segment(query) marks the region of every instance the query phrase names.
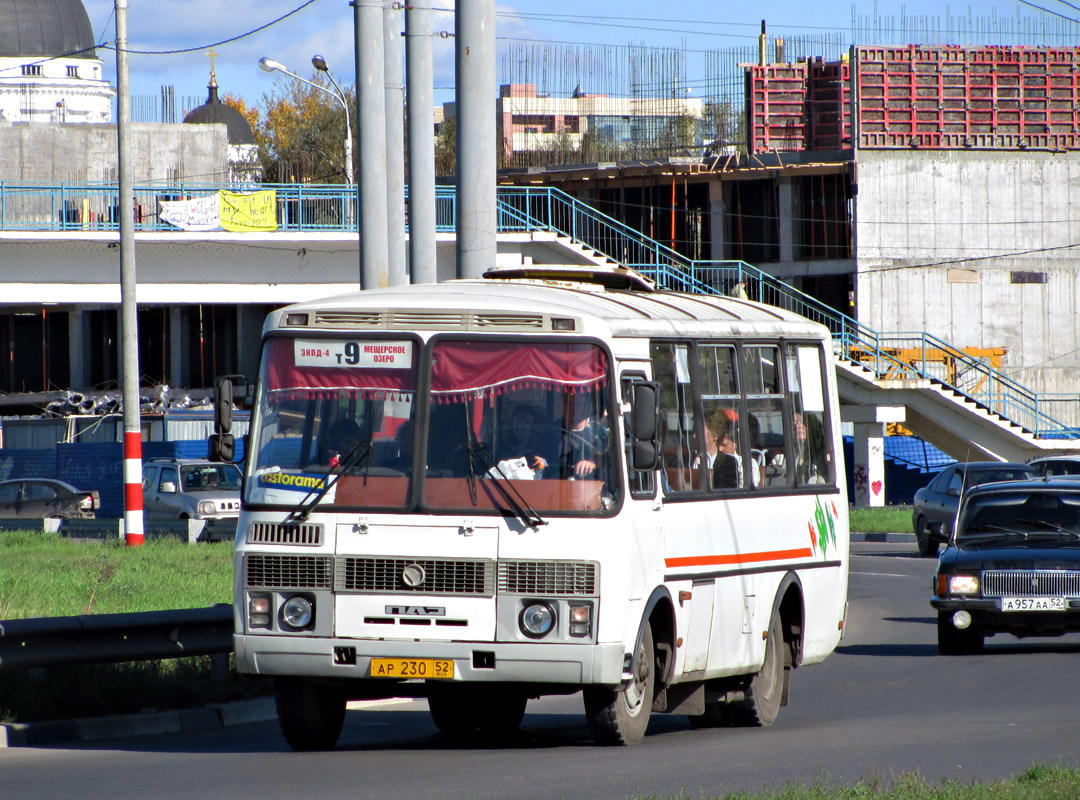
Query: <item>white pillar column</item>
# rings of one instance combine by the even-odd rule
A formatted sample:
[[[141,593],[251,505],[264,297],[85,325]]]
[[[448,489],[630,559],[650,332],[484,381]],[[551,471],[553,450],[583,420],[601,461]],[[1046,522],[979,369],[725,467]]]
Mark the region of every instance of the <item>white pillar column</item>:
[[[855,508],[883,507],[885,503],[884,442],[886,423],[903,422],[907,416],[904,406],[841,406],[841,420],[854,424],[853,487]]]

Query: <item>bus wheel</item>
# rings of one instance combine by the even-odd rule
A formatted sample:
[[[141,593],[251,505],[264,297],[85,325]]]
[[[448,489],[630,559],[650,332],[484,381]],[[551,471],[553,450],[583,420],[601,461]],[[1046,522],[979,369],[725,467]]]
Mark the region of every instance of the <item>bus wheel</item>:
[[[731,704],[732,721],[735,725],[743,727],[755,727],[772,725],[778,715],[784,694],[785,684],[788,674],[785,668],[783,632],[779,615],[774,615],[766,642],[765,659],[762,668],[750,681],[745,691],[744,699]]]
[[[528,699],[525,695],[511,692],[494,692],[483,695],[478,712],[478,725],[482,733],[493,736],[511,734],[518,730],[524,717]]]
[[[346,707],[346,698],[340,691],[332,687],[299,678],[279,678],[276,685],[276,706],[280,726],[288,745],[299,752],[332,749],[339,737],[343,724]]]
[[[480,717],[477,700],[473,693],[462,690],[458,687],[445,687],[441,684],[429,682],[428,706],[434,724],[441,732],[454,736],[464,736],[472,733],[477,727]]]
[[[583,691],[584,703],[589,726],[598,744],[607,745],[628,745],[641,741],[646,731],[651,713],[656,681],[655,658],[651,625],[647,624],[642,637],[633,681],[622,690],[612,690],[601,687],[585,687]]]

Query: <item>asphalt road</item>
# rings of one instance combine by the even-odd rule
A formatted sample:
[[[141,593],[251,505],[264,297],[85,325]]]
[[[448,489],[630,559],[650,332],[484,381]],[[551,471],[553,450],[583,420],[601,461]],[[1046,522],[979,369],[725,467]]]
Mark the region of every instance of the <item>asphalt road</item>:
[[[1080,765],[1080,732],[1077,727],[1080,639],[1023,640],[1000,636],[989,639],[985,655],[949,658],[937,655],[935,618],[928,602],[934,560],[915,557],[913,544],[854,544],[847,634],[837,652],[824,664],[797,670],[791,680],[791,701],[772,728],[691,731],[684,717],[655,716],[643,744],[627,748],[600,748],[591,743],[578,696],[532,701],[519,736],[501,742],[452,742],[436,731],[421,701],[350,711],[339,746],[332,752],[305,754],[289,752],[274,722],[78,745],[0,750],[0,794],[21,800],[69,797],[84,800],[170,800],[174,798],[421,798],[535,798],[539,800],[684,795],[694,797],[778,787],[788,780],[851,782],[894,778],[916,772],[929,779],[990,780],[1012,776],[1035,764]]]

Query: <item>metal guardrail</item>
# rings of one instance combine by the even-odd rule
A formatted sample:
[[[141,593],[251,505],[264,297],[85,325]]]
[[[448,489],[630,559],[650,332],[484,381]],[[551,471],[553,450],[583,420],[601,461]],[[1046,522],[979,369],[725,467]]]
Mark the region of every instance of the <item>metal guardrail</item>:
[[[1080,438],[1080,430],[1065,425],[1048,409],[1080,405],[1080,396],[1040,395],[950,344],[927,333],[879,333],[743,261],[694,261],[554,187],[499,187],[497,224],[500,232],[552,231],[590,248],[602,256],[646,274],[666,289],[714,294],[730,294],[738,290],[753,299],[790,310],[826,325],[832,331],[837,355],[872,370],[879,377],[928,378],[974,400],[977,404],[1041,437]],[[219,191],[276,190],[279,231],[355,231],[357,192],[356,186],[312,184],[155,184],[134,186],[137,231],[174,230],[157,217],[157,201],[196,197]],[[0,180],[0,230],[118,230],[119,223],[117,186],[109,183],[33,184]],[[454,186],[439,186],[436,191],[437,230],[447,232],[455,229],[456,195]],[[945,353],[954,368],[942,375],[938,360],[926,356]]]
[[[205,608],[132,613],[0,621],[0,671],[51,667],[65,665],[110,663],[232,653],[234,624],[232,604],[221,604]]]

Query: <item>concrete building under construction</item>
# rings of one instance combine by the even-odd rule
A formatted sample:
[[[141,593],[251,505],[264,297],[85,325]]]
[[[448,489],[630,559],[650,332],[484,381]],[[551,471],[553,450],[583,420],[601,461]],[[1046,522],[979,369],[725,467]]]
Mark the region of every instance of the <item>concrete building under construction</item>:
[[[507,184],[553,183],[694,260],[742,259],[791,282],[877,332],[924,331],[994,360],[1004,373],[1040,393],[1075,394],[1080,381],[1080,274],[1076,252],[1080,222],[1070,214],[1080,177],[1080,47],[855,46],[841,59],[745,65],[745,152],[716,148],[705,156],[601,163],[503,172]]]

